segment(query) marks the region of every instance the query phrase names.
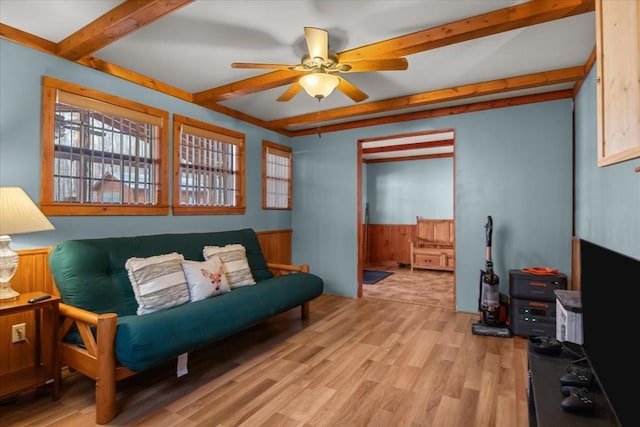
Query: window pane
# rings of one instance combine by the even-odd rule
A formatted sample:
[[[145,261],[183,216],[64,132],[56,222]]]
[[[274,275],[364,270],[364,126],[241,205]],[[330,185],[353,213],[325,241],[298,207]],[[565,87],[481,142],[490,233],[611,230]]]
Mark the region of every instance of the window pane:
[[[155,149],[158,143],[160,133],[159,126],[63,102],[58,100],[55,105],[54,162],[54,187],[53,202],[76,203],[142,205],[152,205],[157,203],[156,196],[160,178],[158,173]]]
[[[183,127],[180,135],[179,158],[180,170],[179,174],[180,184],[179,204],[183,206],[204,206],[237,207],[238,203],[239,145],[228,142],[228,138],[222,138],[213,137],[214,133],[208,132],[188,133],[193,127]]]
[[[42,127],[41,208],[46,215],[166,215],[169,209],[168,126],[169,115],[167,111],[49,77],[42,76]]]
[[[263,163],[264,167],[263,198],[263,207],[267,209],[291,209],[291,183],[292,161],[290,148],[266,141],[263,141]]]

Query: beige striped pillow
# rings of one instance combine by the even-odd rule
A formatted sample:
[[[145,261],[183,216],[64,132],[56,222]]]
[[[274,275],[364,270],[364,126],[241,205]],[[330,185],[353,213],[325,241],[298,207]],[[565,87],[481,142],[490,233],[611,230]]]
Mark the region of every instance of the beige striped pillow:
[[[190,301],[190,295],[185,274],[182,268],[183,254],[173,253],[145,258],[139,258],[133,257],[128,259],[125,265],[138,305],[137,314],[141,315],[181,305]]]
[[[246,255],[246,250],[244,246],[240,244],[231,244],[223,247],[217,246],[205,246],[203,249],[203,255],[206,260],[215,255],[219,257],[222,262],[227,281],[231,289],[249,285],[253,285],[256,283],[251,272]]]

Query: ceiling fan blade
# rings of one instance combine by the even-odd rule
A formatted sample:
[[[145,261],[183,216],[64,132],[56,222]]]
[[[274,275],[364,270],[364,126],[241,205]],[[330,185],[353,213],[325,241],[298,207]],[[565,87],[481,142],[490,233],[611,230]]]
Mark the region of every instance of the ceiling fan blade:
[[[243,63],[235,62],[231,64],[231,68],[255,69],[269,69],[286,70],[290,70],[296,67],[296,65],[279,64],[259,63]]]
[[[372,59],[353,61],[342,63],[339,65],[344,65],[352,67],[348,70],[341,70],[341,72],[349,73],[360,72],[382,71],[401,70],[406,70],[408,67],[408,62],[406,58],[382,58],[378,59]]]
[[[314,27],[304,27],[306,43],[308,48],[309,54],[312,59],[318,57],[322,58],[326,60],[328,57],[328,32],[322,29]]]
[[[354,85],[345,79],[339,76],[337,76],[339,80],[338,86],[336,87],[355,102],[360,102],[368,98],[369,96]]]
[[[295,82],[278,98],[277,99],[278,102],[285,102],[290,100],[302,90],[302,86],[297,82]]]

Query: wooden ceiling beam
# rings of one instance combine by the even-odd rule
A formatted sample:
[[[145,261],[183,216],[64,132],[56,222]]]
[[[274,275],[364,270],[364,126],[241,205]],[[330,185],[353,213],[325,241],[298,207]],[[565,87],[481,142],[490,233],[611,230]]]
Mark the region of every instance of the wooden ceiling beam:
[[[76,61],[76,63],[84,65],[88,67],[111,75],[142,86],[193,103],[193,98],[191,93],[154,79],[123,67],[104,61],[99,58],[91,56],[84,56]]]
[[[516,29],[595,11],[595,0],[534,0],[529,2],[464,19],[379,42],[346,51],[340,53],[340,60],[345,61],[384,57],[402,57],[437,48],[467,41]]]
[[[296,82],[301,76],[300,72],[285,70],[281,70],[238,81],[215,88],[195,93],[193,95],[195,103],[204,106],[209,106],[218,102],[278,87]]]
[[[172,12],[194,1],[195,0],[127,0],[77,31],[57,44],[57,54],[66,59],[74,61],[101,49],[114,42]]]
[[[424,142],[410,143],[394,145],[387,145],[379,147],[365,148],[362,149],[362,153],[365,154],[386,153],[390,152],[411,150],[424,149],[436,148],[441,147],[451,146],[455,143],[453,139],[443,139],[434,141]]]
[[[429,154],[415,155],[411,156],[391,157],[387,157],[375,159],[362,158],[363,163],[373,163],[396,162],[401,161],[420,160],[442,158],[447,158],[455,156],[453,152],[446,152],[448,153]]]
[[[50,41],[31,34],[5,24],[0,23],[0,37],[20,44],[49,54],[56,54],[56,44]]]
[[[292,137],[311,135],[319,132],[324,133],[340,131],[389,124],[396,124],[402,122],[454,115],[487,110],[548,101],[573,98],[573,93],[572,89],[566,89],[552,92],[514,97],[454,106],[407,113],[403,113],[381,117],[359,120],[329,125],[316,126],[302,129],[287,131],[286,135]],[[285,134],[284,130],[279,132]]]
[[[268,127],[273,130],[297,127],[347,118],[421,106],[443,102],[507,92],[580,80],[585,76],[585,66],[577,66],[568,68],[513,77],[420,93],[408,96],[395,98],[347,107],[290,117],[267,122]]]
[[[534,0],[529,2],[434,27],[339,53],[340,60],[344,61],[390,57],[401,57],[494,34],[594,11],[595,7],[595,0]],[[290,72],[280,70],[211,89],[195,94],[196,104],[211,103],[232,99],[294,82],[285,74]],[[265,79],[270,83],[266,86]]]
[[[365,143],[369,143],[379,141],[389,141],[395,139],[399,139],[421,137],[427,137],[434,134],[443,135],[449,133],[453,135],[456,129],[452,128],[449,128],[447,129],[429,130],[423,131],[395,134],[392,136],[383,136],[363,138],[359,139],[360,142]]]

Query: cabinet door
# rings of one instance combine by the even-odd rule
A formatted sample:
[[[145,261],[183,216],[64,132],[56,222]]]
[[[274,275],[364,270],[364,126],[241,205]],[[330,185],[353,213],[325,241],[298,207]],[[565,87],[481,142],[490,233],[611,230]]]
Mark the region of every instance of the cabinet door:
[[[634,0],[596,0],[597,71],[598,166],[603,166],[635,158],[640,157],[640,1]]]

